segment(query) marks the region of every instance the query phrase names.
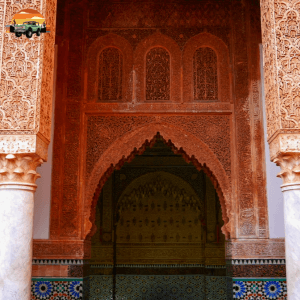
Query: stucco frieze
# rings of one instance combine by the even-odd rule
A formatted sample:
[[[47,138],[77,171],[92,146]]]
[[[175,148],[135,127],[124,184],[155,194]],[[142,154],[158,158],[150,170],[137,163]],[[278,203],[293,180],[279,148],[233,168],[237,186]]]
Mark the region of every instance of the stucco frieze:
[[[275,259],[285,259],[285,240],[283,239],[233,239],[226,242],[226,259],[252,259],[257,258],[262,259],[266,259],[270,258]]]
[[[14,154],[31,153],[35,153],[40,156],[43,160],[47,161],[47,156],[48,142],[40,136],[38,135],[0,135],[0,153]]]

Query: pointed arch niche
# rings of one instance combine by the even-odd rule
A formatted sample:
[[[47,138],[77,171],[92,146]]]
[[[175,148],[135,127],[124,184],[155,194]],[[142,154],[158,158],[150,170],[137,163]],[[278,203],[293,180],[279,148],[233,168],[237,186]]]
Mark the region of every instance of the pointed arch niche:
[[[189,133],[177,127],[166,124],[153,124],[145,126],[118,139],[106,150],[95,164],[87,183],[87,188],[85,193],[84,214],[84,238],[89,239],[93,236],[96,230],[95,221],[96,208],[97,202],[104,184],[115,170],[119,170],[126,162],[131,162],[137,154],[141,154],[145,151],[147,147],[152,147],[158,138],[162,138],[175,154],[181,154],[185,161],[194,165],[197,170],[203,170],[210,179],[218,195],[222,209],[222,218],[224,222],[222,231],[226,238],[229,239],[232,226],[231,218],[232,214],[231,195],[231,188],[230,181],[225,171],[220,162],[212,151],[207,145],[197,138]]]
[[[197,99],[199,95],[195,95],[195,80],[194,75],[197,70],[195,70],[195,54],[200,48],[208,50],[216,56],[216,63],[217,69],[215,75],[215,70],[205,70],[208,72],[212,72],[211,77],[217,77],[217,83],[215,84],[216,92],[218,96],[214,101],[225,102],[230,102],[231,96],[230,92],[231,80],[231,74],[229,66],[229,54],[228,49],[224,42],[220,39],[212,34],[206,33],[200,33],[189,40],[185,46],[183,54],[183,98],[185,102],[197,102],[202,99]]]
[[[181,52],[177,43],[169,37],[159,33],[155,33],[138,44],[138,45],[134,53],[134,66],[136,87],[135,88],[137,102],[150,102],[154,103],[162,101],[167,102],[179,102],[181,98]],[[160,56],[162,64],[160,68],[155,68],[155,64],[158,60],[153,58],[152,65],[154,69],[158,69],[162,72],[166,72],[166,74],[160,76],[165,80],[166,77],[170,78],[167,83],[168,87],[163,89],[170,91],[168,99],[155,100],[156,97],[147,97],[147,87],[146,78],[150,72],[146,72],[151,68],[147,63],[148,55],[155,52],[156,49],[161,52]]]
[[[130,88],[130,84],[132,80],[133,52],[131,46],[127,40],[115,34],[109,34],[99,38],[91,45],[87,54],[85,74],[85,97],[88,102],[127,102],[132,100],[132,92]],[[102,92],[99,92],[100,86],[104,87]],[[104,77],[111,77],[112,80],[110,80]],[[111,88],[107,86],[111,84]],[[107,73],[113,73],[111,74],[105,74]]]
[[[91,240],[92,247],[91,254],[91,264],[109,264],[113,261],[117,264],[173,264],[176,260],[177,264],[225,265],[225,237],[219,230],[223,223],[221,206],[216,192],[211,181],[203,171],[197,171],[195,167],[184,162],[181,156],[174,154],[170,148],[162,142],[157,134],[157,141],[153,148],[149,148],[130,163],[125,165],[119,170],[115,170],[103,187],[97,204],[95,222],[97,229]],[[160,166],[162,152],[165,160],[164,164]]]

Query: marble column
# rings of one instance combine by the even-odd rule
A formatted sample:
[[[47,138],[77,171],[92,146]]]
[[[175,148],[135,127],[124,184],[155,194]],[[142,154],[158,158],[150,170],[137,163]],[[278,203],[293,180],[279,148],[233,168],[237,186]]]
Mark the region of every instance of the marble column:
[[[34,193],[36,189],[35,181],[39,176],[35,169],[44,161],[38,155],[34,154],[18,155],[9,154],[7,155],[0,155],[0,300],[27,300],[31,299],[31,281],[32,259],[33,225],[34,199]]]
[[[284,208],[285,230],[286,267],[287,273],[287,281],[288,299],[294,300],[299,299],[300,291],[300,154],[291,152],[291,153],[282,154],[275,158],[274,162],[281,167],[281,172],[277,175],[283,179],[283,185],[281,186],[284,198]]]

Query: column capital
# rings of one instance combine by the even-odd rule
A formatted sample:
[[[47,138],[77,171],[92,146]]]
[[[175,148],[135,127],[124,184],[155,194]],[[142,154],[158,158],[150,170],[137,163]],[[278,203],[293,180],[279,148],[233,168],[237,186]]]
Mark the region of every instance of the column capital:
[[[41,176],[36,172],[36,168],[42,164],[43,160],[36,154],[0,154],[0,188],[5,186],[5,188],[12,186],[18,185],[30,187],[35,187],[35,180]]]
[[[283,181],[283,183],[282,187],[294,185],[300,185],[300,153],[282,153],[272,161],[276,163],[276,165],[277,165],[281,167],[281,171],[282,172],[278,173],[277,177],[281,177]]]

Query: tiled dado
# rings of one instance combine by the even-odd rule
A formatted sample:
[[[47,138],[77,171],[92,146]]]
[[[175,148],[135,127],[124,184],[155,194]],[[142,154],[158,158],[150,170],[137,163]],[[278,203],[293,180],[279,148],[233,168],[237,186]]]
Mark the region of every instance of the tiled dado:
[[[60,300],[58,299],[68,300],[83,299],[83,280],[76,278],[77,279],[71,278],[32,278],[31,293],[31,300]]]
[[[138,299],[152,300],[156,299],[173,300],[203,300],[207,299],[216,300],[225,300],[232,299],[232,279],[224,276],[185,275],[116,275],[116,299],[125,299],[129,300]],[[113,281],[113,276],[99,275],[97,276],[90,276],[90,300],[108,300],[112,299]]]
[[[227,275],[233,278],[233,299],[250,300],[273,299],[282,300],[286,300],[287,298],[285,261],[284,259],[234,259],[226,261]]]
[[[287,287],[285,278],[267,278],[269,279],[261,278],[260,279],[254,278],[233,278],[233,298],[243,300],[255,300],[270,299],[283,300],[287,300]]]

